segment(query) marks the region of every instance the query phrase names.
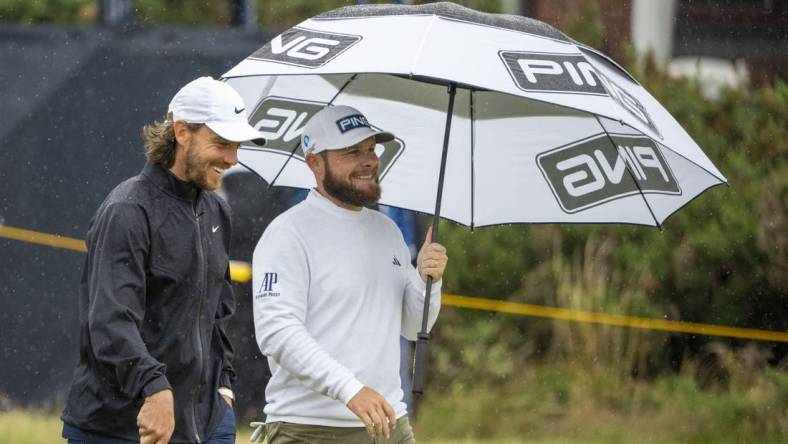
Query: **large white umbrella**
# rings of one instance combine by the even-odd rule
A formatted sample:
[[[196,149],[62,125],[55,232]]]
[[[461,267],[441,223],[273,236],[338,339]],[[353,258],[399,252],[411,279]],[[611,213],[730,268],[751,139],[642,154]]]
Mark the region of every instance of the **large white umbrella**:
[[[394,133],[397,140],[378,146],[383,204],[433,214],[436,240],[439,216],[473,227],[515,223],[620,223],[656,226],[705,190],[727,181],[680,125],[632,76],[603,54],[577,42],[544,23],[524,17],[481,13],[449,2],[417,6],[387,5],[350,6],[321,14],[281,33],[223,76],[254,108],[249,122],[267,136],[266,147],[242,146],[239,160],[271,184],[311,189],[315,184],[298,141],[306,120],[323,106],[350,105],[364,112],[372,125]],[[417,344],[414,392],[421,392],[428,337],[425,324]]]

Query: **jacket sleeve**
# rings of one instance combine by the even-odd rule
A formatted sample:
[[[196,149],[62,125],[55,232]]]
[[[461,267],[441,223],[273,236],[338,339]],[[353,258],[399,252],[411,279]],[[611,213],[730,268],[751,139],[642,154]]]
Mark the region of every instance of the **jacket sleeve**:
[[[330,356],[310,334],[305,326],[310,280],[309,265],[306,250],[295,229],[285,225],[283,219],[277,219],[266,229],[255,250],[253,257],[253,307],[256,339],[262,353],[270,357],[280,366],[308,387],[316,392],[346,404],[360,391],[363,385],[352,372]]]
[[[413,341],[417,340],[417,333],[421,330],[421,326],[426,289],[426,284],[421,278],[417,270],[412,264],[407,263],[406,278],[403,304],[401,334],[407,339]],[[432,283],[430,298],[430,303],[428,319],[428,331],[431,330],[437,319],[441,305],[441,293],[442,281]],[[409,251],[403,240],[403,253],[404,257],[410,257]]]
[[[88,293],[88,334],[93,353],[100,364],[109,370],[110,382],[116,385],[121,392],[131,399],[137,400],[171,387],[165,375],[165,366],[151,356],[140,334],[140,327],[145,315],[146,299],[146,264],[150,246],[148,221],[143,209],[134,203],[123,202],[110,204],[98,213],[88,236],[88,251],[86,281]]]
[[[227,330],[230,318],[235,314],[235,300],[232,287],[229,267],[229,263],[222,288],[222,291],[216,313],[214,326],[215,332],[219,336],[222,353],[222,370],[219,381],[219,386],[232,389],[232,385],[236,378],[236,373],[232,364],[234,352],[231,342],[227,334]]]

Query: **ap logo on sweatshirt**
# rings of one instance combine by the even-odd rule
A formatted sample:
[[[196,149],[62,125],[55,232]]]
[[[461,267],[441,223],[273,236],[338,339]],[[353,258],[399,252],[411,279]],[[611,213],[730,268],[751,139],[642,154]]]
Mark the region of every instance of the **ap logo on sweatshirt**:
[[[280,295],[280,293],[274,291],[274,287],[278,280],[278,273],[268,272],[264,273],[263,280],[259,290],[255,295],[255,299],[258,299],[266,297],[276,297]]]

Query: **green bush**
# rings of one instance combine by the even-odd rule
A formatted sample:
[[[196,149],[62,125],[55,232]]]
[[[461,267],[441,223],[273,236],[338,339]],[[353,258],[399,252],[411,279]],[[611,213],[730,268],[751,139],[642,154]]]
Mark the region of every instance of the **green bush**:
[[[470,230],[445,222],[442,235],[451,257],[443,285],[446,292],[574,309],[784,331],[788,330],[788,185],[788,84],[780,80],[769,86],[723,90],[718,99],[704,99],[697,81],[669,76],[647,58],[631,58],[630,71],[668,109],[731,183],[708,191],[667,220],[662,231],[631,226],[515,226]],[[420,420],[430,424],[436,436],[467,437],[510,436],[539,437],[583,436],[591,442],[780,442],[788,433],[788,377],[785,370],[752,366],[744,352],[727,351],[726,380],[713,391],[704,391],[694,380],[695,369],[705,364],[687,353],[703,349],[698,343],[684,355],[685,364],[678,375],[668,373],[665,351],[667,333],[464,311],[444,310],[435,331],[428,399],[419,412]],[[572,35],[586,42],[603,41],[593,5],[585,7],[591,13]],[[757,354],[770,344],[749,346]],[[654,381],[631,377],[661,375]]]
[[[442,237],[452,255],[444,285],[446,292],[579,309],[640,316],[668,317],[678,320],[784,331],[788,328],[788,188],[788,84],[778,80],[773,86],[723,90],[718,100],[705,99],[696,80],[670,77],[646,58],[629,64],[634,76],[672,113],[731,183],[709,190],[667,220],[662,231],[638,227],[609,225],[579,226],[566,225],[483,228],[473,231],[445,222]],[[502,337],[515,336],[531,345],[512,342],[512,351],[555,352],[578,359],[578,353],[592,359],[623,363],[623,370],[651,365],[657,361],[665,335],[653,333],[645,336],[596,327],[567,326],[533,320],[505,317],[496,328]],[[593,41],[600,30],[592,27],[585,39]],[[462,341],[456,347],[473,347],[472,341]],[[586,23],[597,23],[591,16]],[[597,344],[608,344],[606,351]]]
[[[44,22],[69,23],[87,22],[94,18],[95,10],[95,0],[0,0],[0,21],[5,21],[27,23],[40,23]]]
[[[135,9],[136,19],[142,24],[176,24],[210,26],[225,26],[229,23],[230,11],[230,0],[215,1],[195,0],[135,0]]]

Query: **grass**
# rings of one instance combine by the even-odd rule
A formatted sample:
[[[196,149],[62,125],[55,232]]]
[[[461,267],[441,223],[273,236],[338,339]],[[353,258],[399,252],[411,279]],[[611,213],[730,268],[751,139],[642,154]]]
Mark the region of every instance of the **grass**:
[[[13,410],[0,413],[0,444],[37,444],[66,442],[60,437],[62,425],[58,415],[35,411],[21,410]],[[520,443],[541,444],[602,444],[602,441],[589,441],[543,440],[525,441],[521,439],[511,438],[513,439],[495,439],[491,440],[465,439],[452,440],[448,439],[419,440],[420,443],[429,444],[518,444]],[[251,433],[250,428],[243,426],[239,428],[237,443],[246,443]]]
[[[38,444],[66,442],[61,437],[62,424],[57,415],[33,411],[15,410],[0,412],[0,443],[7,444]]]
[[[428,401],[420,408],[416,431],[422,442],[436,443],[451,442],[481,442],[476,438],[503,437],[501,442],[594,444],[639,443],[687,443],[700,444],[755,443],[759,444],[784,443],[788,432],[788,372],[771,369],[745,382],[735,376],[726,390],[701,390],[695,383],[690,370],[678,375],[666,376],[651,381],[619,376],[609,370],[597,369],[593,365],[581,366],[554,364],[527,368],[492,385],[482,383],[456,384],[427,393]]]
[[[66,442],[60,436],[62,424],[57,415],[33,411],[19,410],[0,413],[0,443],[7,444],[30,444],[57,443]],[[430,444],[519,444],[523,443],[534,444],[602,444],[608,441],[580,440],[557,440],[553,439],[537,440],[525,440],[514,438],[509,439],[503,438],[490,440],[478,439],[441,439],[423,440],[419,439],[419,443]],[[246,443],[252,431],[247,427],[239,427],[237,443]]]
[[[638,380],[590,366],[563,364],[541,364],[522,369],[492,385],[483,381],[459,382],[448,387],[432,387],[420,405],[415,430],[420,444],[658,444],[783,444],[788,433],[788,371],[769,368],[754,376],[751,372],[734,374],[727,389],[700,390],[691,375],[691,368],[679,375],[665,376],[652,380]],[[56,414],[21,410],[0,412],[0,444],[61,443],[61,423]],[[240,426],[237,443],[247,443],[251,431],[244,425]]]
[[[65,442],[60,436],[62,424],[57,415],[25,410],[14,410],[0,414],[0,443],[7,444],[27,444],[60,443]],[[599,436],[592,438],[575,437],[571,438],[548,438],[526,439],[513,437],[509,438],[488,439],[470,438],[443,439],[439,438],[427,439],[419,439],[418,442],[424,444],[605,444],[631,442],[646,443],[652,442],[657,443],[672,444],[674,442],[641,440],[633,435],[629,441],[622,436]],[[248,442],[251,431],[248,427],[240,427],[237,440],[238,444]],[[674,443],[679,444],[680,440]]]

